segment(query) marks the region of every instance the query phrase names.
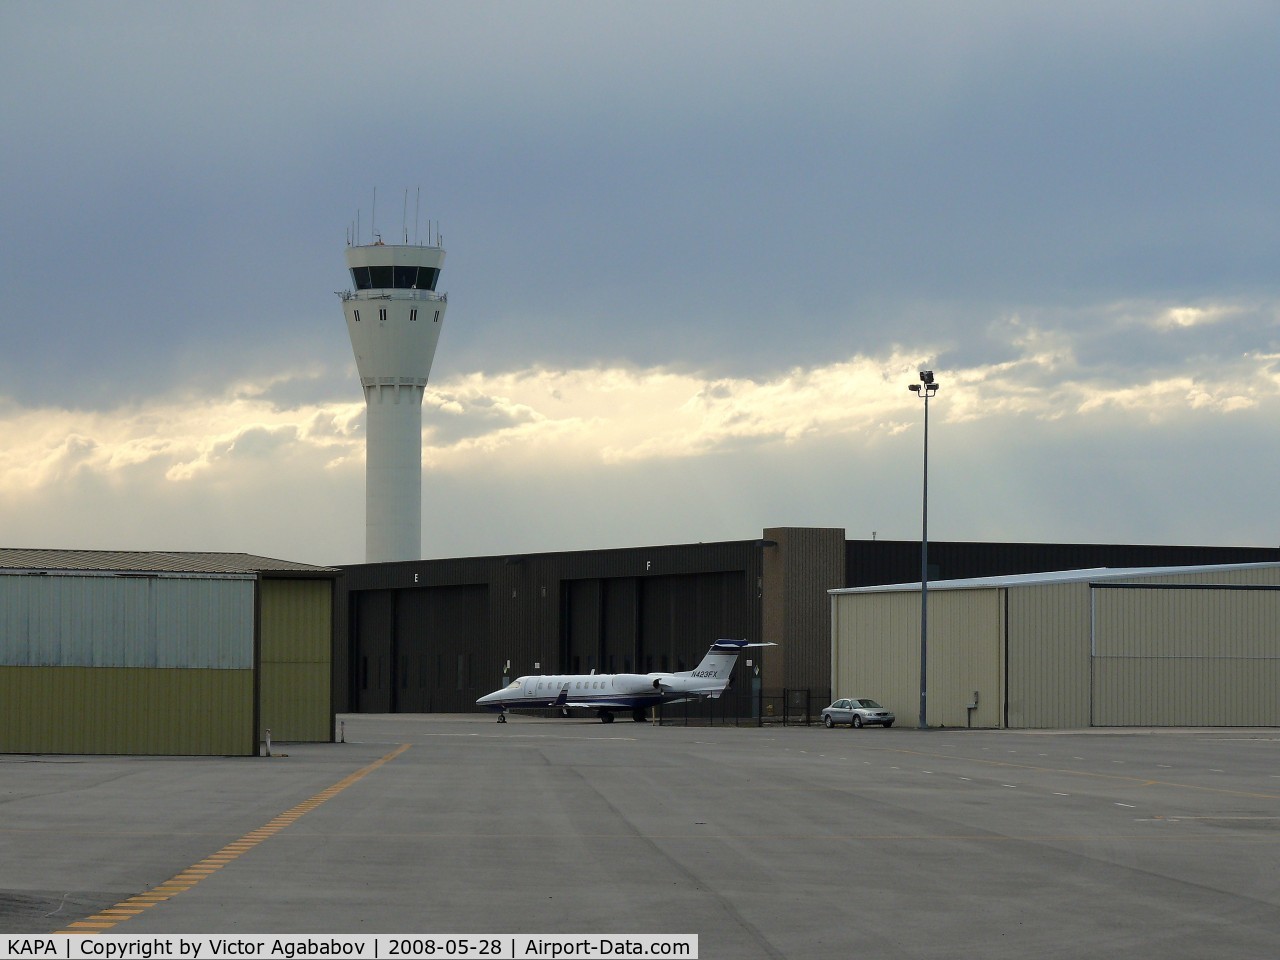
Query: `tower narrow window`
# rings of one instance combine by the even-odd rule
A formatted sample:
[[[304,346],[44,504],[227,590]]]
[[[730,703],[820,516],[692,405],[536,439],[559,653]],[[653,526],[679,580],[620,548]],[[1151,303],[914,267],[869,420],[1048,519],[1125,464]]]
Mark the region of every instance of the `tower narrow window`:
[[[417,318],[417,308],[412,308],[410,312],[410,322],[416,322]]]
[[[354,319],[355,322],[360,322],[361,318],[360,319],[360,314],[358,309],[354,310],[353,309]]]
[[[438,322],[439,320],[440,315],[440,311],[437,309],[434,313],[434,322]]]
[[[385,322],[387,318],[387,312],[385,308],[379,308],[379,318],[380,322]]]

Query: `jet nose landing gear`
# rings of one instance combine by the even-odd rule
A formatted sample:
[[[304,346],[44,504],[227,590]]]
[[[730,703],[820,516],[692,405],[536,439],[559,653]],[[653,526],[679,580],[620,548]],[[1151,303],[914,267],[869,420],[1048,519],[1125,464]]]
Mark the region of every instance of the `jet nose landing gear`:
[[[497,721],[499,723],[507,723],[506,711],[502,710],[499,714]]]
[[[598,713],[600,719],[602,723],[611,723],[614,719],[613,713],[606,710],[600,710]]]

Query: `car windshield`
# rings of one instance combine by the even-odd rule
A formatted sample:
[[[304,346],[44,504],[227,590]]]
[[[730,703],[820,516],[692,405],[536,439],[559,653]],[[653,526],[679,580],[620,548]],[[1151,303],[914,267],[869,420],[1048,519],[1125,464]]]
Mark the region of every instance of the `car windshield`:
[[[860,699],[855,701],[855,704],[864,708],[880,709],[880,705],[875,701],[871,699]]]

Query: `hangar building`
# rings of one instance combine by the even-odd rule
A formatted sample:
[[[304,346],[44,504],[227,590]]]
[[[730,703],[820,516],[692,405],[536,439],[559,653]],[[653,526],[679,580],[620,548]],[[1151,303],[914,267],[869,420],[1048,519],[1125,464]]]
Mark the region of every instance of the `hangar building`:
[[[1278,726],[1280,715],[1280,562],[1129,569],[1100,569],[930,582],[928,590],[927,723],[933,727],[1076,728],[1122,726]],[[831,590],[832,683],[844,696],[871,696],[896,713],[900,723],[918,723],[920,698],[920,583]]]
[[[831,589],[919,580],[920,541],[848,540],[841,528],[770,527],[757,538],[723,542],[352,565],[343,568],[335,625],[334,698],[339,712],[462,712],[475,710],[474,701],[518,675],[563,672],[618,672],[692,669],[715,639],[723,637],[778,643],[753,657],[752,678],[770,696],[806,691],[807,703],[825,705],[832,688]],[[994,543],[930,541],[930,580],[1014,574],[1086,567],[1125,567],[1280,561],[1280,549],[1201,546]],[[735,686],[742,690],[746,657],[735,674]]]
[[[335,569],[235,553],[171,553],[0,549],[0,753],[256,755],[264,729],[281,741],[330,741],[334,735],[330,667]]]

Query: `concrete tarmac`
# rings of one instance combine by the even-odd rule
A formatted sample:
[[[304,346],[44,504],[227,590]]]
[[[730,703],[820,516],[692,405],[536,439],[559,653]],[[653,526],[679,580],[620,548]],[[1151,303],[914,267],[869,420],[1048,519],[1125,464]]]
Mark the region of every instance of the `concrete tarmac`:
[[[360,933],[699,934],[701,958],[1038,958],[1245,958],[1274,956],[1280,943],[1280,731],[1227,729],[1037,732],[791,727],[682,727],[514,717],[505,726],[479,715],[346,715],[346,744],[277,745],[274,758],[0,757],[0,933],[93,932],[140,934]]]

